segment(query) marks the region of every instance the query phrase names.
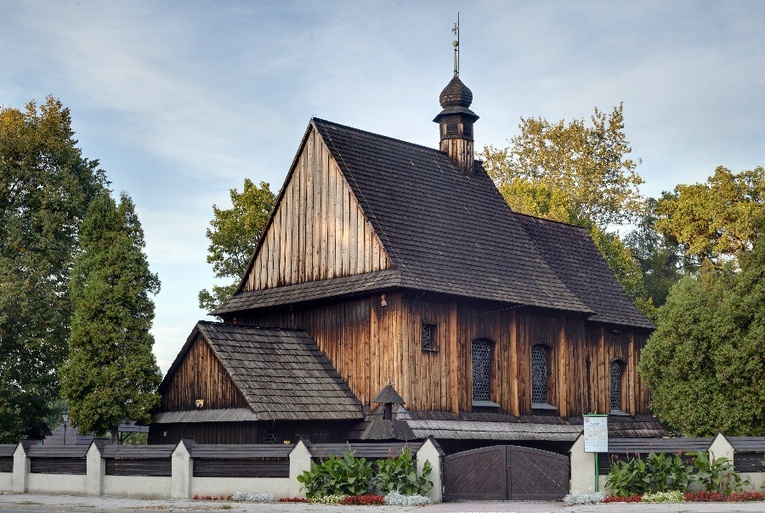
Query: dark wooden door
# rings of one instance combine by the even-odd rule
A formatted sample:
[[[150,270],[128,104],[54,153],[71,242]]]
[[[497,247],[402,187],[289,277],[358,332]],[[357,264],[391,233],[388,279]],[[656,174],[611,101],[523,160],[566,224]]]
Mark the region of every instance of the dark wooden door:
[[[453,454],[444,458],[443,484],[445,500],[560,500],[566,495],[569,485],[569,460],[565,456],[542,450],[516,446],[493,446]]]

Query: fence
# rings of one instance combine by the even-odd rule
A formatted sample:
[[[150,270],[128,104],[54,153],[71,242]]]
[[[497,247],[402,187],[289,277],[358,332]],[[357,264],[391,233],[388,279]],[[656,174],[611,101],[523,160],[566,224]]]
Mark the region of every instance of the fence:
[[[36,446],[26,442],[16,445],[0,445],[0,492],[33,493],[68,493],[88,495],[129,496],[168,498],[191,498],[197,495],[229,495],[236,492],[269,493],[279,497],[304,496],[296,477],[309,468],[311,461],[353,450],[357,456],[373,460],[401,454],[403,443],[323,444],[313,445],[306,441],[288,445],[207,445],[185,440],[176,445],[122,446],[106,445],[97,440],[89,445],[75,446]],[[595,455],[584,452],[584,441],[581,435],[569,451],[571,469],[570,492],[583,493],[595,490],[596,455],[599,464],[598,487],[603,490],[612,457],[624,459],[630,454],[707,452],[714,457],[725,457],[733,461],[735,470],[757,490],[765,483],[765,437],[726,437],[720,434],[713,438],[626,438],[609,440],[609,453]],[[415,454],[419,470],[429,460],[433,468],[430,478],[434,485],[428,496],[436,503],[442,500],[442,453],[437,443],[429,439],[422,443],[406,444]]]
[[[595,482],[596,457],[598,464],[598,485],[600,490],[604,489],[606,479],[611,467],[612,459],[625,460],[629,457],[639,455],[644,458],[651,452],[671,454],[683,453],[682,457],[686,463],[690,463],[691,457],[686,453],[697,452],[709,452],[711,457],[716,458],[724,457],[733,462],[734,470],[751,483],[751,488],[758,491],[765,482],[765,437],[725,437],[722,433],[713,438],[613,438],[609,440],[609,453],[584,453],[584,439],[581,435],[570,449],[571,467],[571,492],[578,493],[594,492]]]
[[[207,445],[185,440],[176,445],[128,446],[108,445],[97,439],[89,445],[50,446],[34,445],[26,441],[16,445],[0,445],[0,492],[33,493],[65,493],[89,495],[127,496],[189,499],[195,496],[226,496],[237,492],[273,494],[277,497],[305,496],[296,478],[305,470],[309,470],[311,461],[327,457],[331,454],[340,455],[350,449],[356,456],[374,460],[399,455],[406,445],[414,452],[420,472],[426,460],[434,467],[430,477],[434,484],[429,496],[434,502],[441,502],[441,450],[431,439],[423,443],[312,444],[307,441],[286,445]]]

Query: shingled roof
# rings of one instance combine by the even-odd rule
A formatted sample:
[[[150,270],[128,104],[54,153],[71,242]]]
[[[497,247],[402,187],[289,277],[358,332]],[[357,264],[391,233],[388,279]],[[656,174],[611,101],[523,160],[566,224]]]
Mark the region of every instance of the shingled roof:
[[[230,301],[214,312],[218,315],[251,309],[398,287],[578,313],[599,321],[644,328],[654,327],[632,305],[586,233],[572,225],[545,223],[529,227],[528,218],[513,213],[480,163],[476,163],[473,173],[464,173],[441,151],[314,118],[309,126],[304,143],[312,129],[319,133],[393,263],[393,268],[385,271],[261,290],[239,291]],[[586,269],[588,282],[577,275],[581,270],[569,266],[573,260]],[[559,242],[564,256],[548,254]],[[572,247],[565,241],[577,241]]]
[[[165,377],[159,390],[164,388],[197,336],[201,335],[211,348],[223,367],[246,400],[254,415],[250,420],[264,421],[279,420],[356,420],[363,417],[361,405],[348,386],[306,331],[256,327],[200,321],[197,325]]]
[[[651,329],[656,328],[631,302],[591,239],[587,229],[566,224],[515,213],[515,218],[522,225],[533,242],[546,261],[567,287],[596,313],[587,319],[592,321]]]

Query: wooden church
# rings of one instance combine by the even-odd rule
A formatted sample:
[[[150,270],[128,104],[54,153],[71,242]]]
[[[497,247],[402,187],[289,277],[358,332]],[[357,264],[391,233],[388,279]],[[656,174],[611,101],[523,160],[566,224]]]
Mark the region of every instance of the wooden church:
[[[174,443],[185,437],[201,443],[280,443],[306,437],[315,443],[351,440],[420,440],[432,435],[447,452],[504,442],[565,451],[582,431],[582,415],[590,412],[609,413],[612,436],[657,436],[664,432],[650,415],[648,392],[637,371],[639,354],[654,326],[634,307],[583,228],[513,213],[474,154],[472,94],[456,74],[440,95],[441,111],[435,118],[441,138],[438,150],[315,118],[309,122],[260,243],[233,298],[214,312],[223,322],[197,324],[160,386],[162,401],[151,426],[150,443]]]

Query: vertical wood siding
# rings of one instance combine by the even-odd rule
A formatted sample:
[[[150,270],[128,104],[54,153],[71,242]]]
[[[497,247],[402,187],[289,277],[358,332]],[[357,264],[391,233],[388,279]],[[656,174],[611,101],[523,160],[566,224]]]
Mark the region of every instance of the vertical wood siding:
[[[192,344],[186,356],[172,377],[162,397],[161,407],[163,411],[194,410],[196,399],[205,399],[204,409],[229,408],[242,408],[247,407],[247,403],[222,366],[207,343],[199,334]]]
[[[637,375],[638,352],[645,345],[646,335],[630,333],[615,334],[597,325],[559,315],[534,314],[514,309],[498,309],[467,301],[428,301],[398,293],[386,293],[386,307],[382,307],[380,294],[281,313],[260,314],[240,321],[250,324],[306,329],[364,405],[370,405],[372,399],[390,380],[410,409],[448,411],[455,413],[472,410],[472,341],[479,338],[492,341],[491,400],[500,405],[500,411],[515,415],[533,415],[531,407],[531,348],[538,343],[547,346],[549,354],[548,400],[561,416],[575,416],[594,411],[609,412],[609,369],[611,361],[618,359],[625,363],[622,404],[629,414],[648,414],[648,393]],[[421,346],[421,323],[435,325],[434,351],[422,351]]]
[[[256,290],[376,271],[390,267],[391,263],[371,225],[365,217],[358,202],[320,136],[313,129],[309,134],[269,226],[262,240],[262,244],[245,282],[245,290]]]

